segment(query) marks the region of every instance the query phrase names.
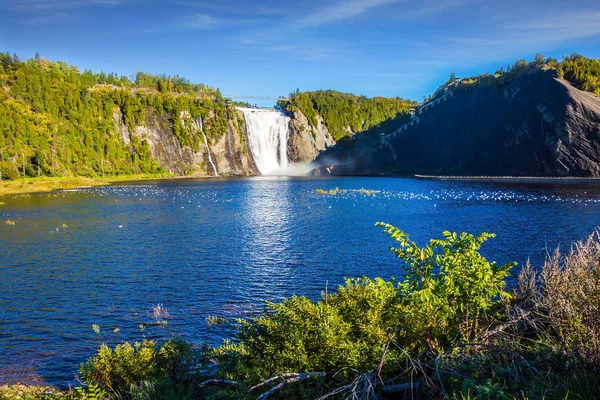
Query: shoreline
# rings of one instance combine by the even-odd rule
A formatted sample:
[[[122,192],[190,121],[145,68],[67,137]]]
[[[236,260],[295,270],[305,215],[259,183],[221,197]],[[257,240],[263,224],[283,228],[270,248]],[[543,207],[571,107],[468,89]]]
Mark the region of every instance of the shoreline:
[[[212,178],[208,176],[204,177],[178,176],[170,174],[136,174],[106,177],[97,177],[93,178],[80,176],[74,177],[54,177],[22,178],[15,180],[0,180],[0,198],[4,196],[49,192],[57,190],[110,185],[116,183],[143,181]],[[508,176],[452,176],[415,174],[413,175],[406,175],[386,176],[393,178],[412,178],[422,180],[477,182],[524,183],[600,183],[600,177],[530,177]],[[381,175],[332,175],[331,177],[385,177]],[[310,174],[306,177],[311,178]]]
[[[517,176],[450,176],[424,175],[416,174],[412,177],[422,180],[437,180],[483,182],[496,182],[519,183],[549,183],[553,182],[568,183],[600,183],[600,178],[592,177],[547,177]]]
[[[133,175],[126,175],[106,177],[97,177],[93,178],[80,176],[74,177],[50,177],[28,178],[23,178],[15,180],[6,180],[0,181],[0,198],[4,196],[37,193],[51,192],[55,190],[66,189],[71,189],[95,186],[103,186],[121,182],[150,180],[163,179],[178,179],[179,177],[168,174],[137,174]]]

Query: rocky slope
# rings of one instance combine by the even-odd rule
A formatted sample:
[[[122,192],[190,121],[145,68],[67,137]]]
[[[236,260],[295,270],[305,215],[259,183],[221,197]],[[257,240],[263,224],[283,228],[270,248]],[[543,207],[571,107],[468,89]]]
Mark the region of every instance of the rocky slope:
[[[600,176],[600,96],[579,90],[564,80],[557,78],[554,71],[537,71],[520,76],[503,88],[483,85],[472,88],[454,90],[452,96],[415,116],[415,123],[396,135],[384,136],[367,146],[353,145],[353,162],[348,162],[348,150],[334,149],[320,156],[318,160],[322,166],[338,164],[333,173],[370,174],[407,174],[523,176]]]
[[[288,140],[288,158],[290,162],[297,163],[310,163],[314,161],[320,153],[333,146],[335,142],[324,123],[321,116],[317,116],[318,126],[311,125],[306,117],[301,111],[298,110],[290,114],[290,136]]]
[[[171,116],[148,113],[145,123],[130,130],[125,123],[119,108],[115,108],[113,115],[114,124],[125,144],[129,143],[134,136],[148,143],[151,155],[163,169],[176,175],[197,177],[206,176],[240,176],[259,175],[258,171],[254,163],[251,153],[246,147],[247,140],[245,126],[241,112],[238,119],[228,120],[227,133],[221,136],[218,141],[211,143],[208,138],[201,142],[199,150],[195,150],[188,146],[182,146],[174,133],[171,120]],[[185,128],[193,134],[204,136],[202,118],[193,119],[187,111],[180,112],[179,118]]]

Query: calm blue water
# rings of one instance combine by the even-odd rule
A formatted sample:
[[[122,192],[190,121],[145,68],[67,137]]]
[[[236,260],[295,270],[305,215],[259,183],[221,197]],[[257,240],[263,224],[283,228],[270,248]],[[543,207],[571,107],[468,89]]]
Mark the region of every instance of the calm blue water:
[[[396,259],[386,250],[393,243],[374,226],[375,221],[387,221],[407,231],[420,244],[444,231],[495,232],[498,236],[486,244],[482,253],[500,263],[530,260],[539,267],[548,249],[586,238],[600,223],[600,185],[463,183],[393,178],[334,178],[312,179],[256,178],[240,180],[174,181],[115,186],[0,198],[0,251],[0,383],[20,381],[63,385],[72,381],[77,365],[93,354],[100,344],[181,334],[191,341],[217,343],[229,333],[225,327],[207,327],[206,316],[242,317],[262,310],[265,300],[277,300],[296,293],[316,299],[328,283],[329,289],[343,282],[343,277],[374,276],[389,277],[400,273]],[[153,326],[152,308],[159,303],[168,309],[167,326]],[[316,194],[315,189],[347,188],[349,193],[332,196]],[[357,192],[362,187],[379,191],[372,197]],[[16,221],[14,227],[3,223],[7,218]],[[100,334],[95,333],[92,324],[100,326]]]

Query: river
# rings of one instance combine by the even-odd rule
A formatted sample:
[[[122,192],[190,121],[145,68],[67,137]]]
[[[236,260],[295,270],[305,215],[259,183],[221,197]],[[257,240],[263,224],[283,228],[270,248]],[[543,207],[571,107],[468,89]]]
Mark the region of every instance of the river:
[[[466,182],[422,180],[403,178],[306,178],[260,177],[245,179],[179,180],[148,182],[16,196],[3,196],[0,212],[0,383],[21,382],[47,383],[62,386],[72,382],[78,364],[87,360],[103,342],[113,345],[124,340],[161,339],[177,333],[194,342],[217,344],[231,333],[226,326],[207,326],[207,316],[246,317],[262,310],[266,300],[274,301],[295,294],[317,299],[326,286],[332,291],[345,277],[374,276],[390,277],[401,273],[398,262],[386,248],[393,243],[373,225],[378,221],[389,222],[408,232],[420,244],[446,230],[497,233],[497,237],[484,245],[482,253],[499,264],[515,260],[521,265],[529,258],[536,268],[558,244],[568,249],[573,241],[585,239],[600,223],[600,184]],[[160,304],[168,310],[166,325],[154,325],[153,307]],[[337,188],[349,190],[335,195],[318,194],[316,190]],[[377,191],[372,195],[360,192],[361,188]]]

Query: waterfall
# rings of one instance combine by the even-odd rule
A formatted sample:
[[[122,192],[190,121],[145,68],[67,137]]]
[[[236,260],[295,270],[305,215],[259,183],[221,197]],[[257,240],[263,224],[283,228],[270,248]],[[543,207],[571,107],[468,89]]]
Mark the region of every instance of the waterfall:
[[[287,143],[289,135],[289,126],[290,118],[286,116],[280,111],[273,109],[261,109],[239,108],[244,114],[247,129],[248,143],[257,167],[262,175],[275,175],[286,174],[285,168],[288,168],[287,147]]]
[[[215,178],[219,176],[217,169],[212,159],[210,147],[209,147],[206,135],[205,135],[203,127],[203,122],[201,117],[198,117],[197,122],[198,125],[203,135],[205,144],[207,148],[208,156],[209,161],[212,166],[213,170],[215,174]]]

